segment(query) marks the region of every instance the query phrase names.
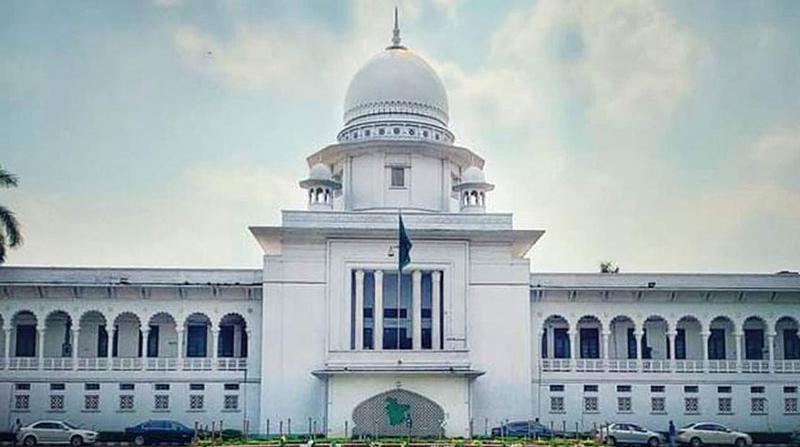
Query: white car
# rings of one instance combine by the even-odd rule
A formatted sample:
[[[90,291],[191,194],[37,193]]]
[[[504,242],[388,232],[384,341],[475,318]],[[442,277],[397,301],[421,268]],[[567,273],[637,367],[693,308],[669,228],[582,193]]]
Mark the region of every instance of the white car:
[[[97,432],[89,430],[80,429],[62,421],[42,420],[33,423],[21,428],[17,434],[17,441],[21,443],[26,447],[32,447],[38,444],[67,444],[73,447],[78,447],[87,444],[93,444],[97,437]]]
[[[682,444],[687,444],[693,447],[699,447],[704,444],[721,445],[733,445],[737,447],[746,447],[752,445],[752,438],[746,433],[734,431],[717,423],[702,422],[690,424],[678,430],[677,435],[678,442]]]

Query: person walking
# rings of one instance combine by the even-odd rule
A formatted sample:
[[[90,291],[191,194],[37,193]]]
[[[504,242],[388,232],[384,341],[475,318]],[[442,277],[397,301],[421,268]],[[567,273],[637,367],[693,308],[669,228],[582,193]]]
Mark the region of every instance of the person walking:
[[[12,446],[16,446],[18,442],[17,440],[17,436],[22,426],[21,420],[18,417],[11,428],[12,436]]]
[[[672,420],[669,421],[668,432],[668,443],[670,447],[675,447],[676,428]]]

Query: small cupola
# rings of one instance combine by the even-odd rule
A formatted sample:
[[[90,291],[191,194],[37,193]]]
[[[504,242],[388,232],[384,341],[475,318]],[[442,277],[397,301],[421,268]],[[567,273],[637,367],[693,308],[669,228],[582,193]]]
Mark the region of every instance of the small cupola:
[[[334,193],[341,188],[341,183],[334,180],[331,169],[326,164],[318,163],[311,167],[309,174],[309,178],[300,182],[300,186],[308,191],[308,209],[312,211],[324,211],[333,209],[333,201]]]
[[[470,213],[481,213],[485,212],[486,204],[486,193],[494,189],[494,185],[486,182],[485,175],[483,171],[476,166],[471,166],[463,171],[460,183],[452,187],[453,191],[458,193],[461,212]]]

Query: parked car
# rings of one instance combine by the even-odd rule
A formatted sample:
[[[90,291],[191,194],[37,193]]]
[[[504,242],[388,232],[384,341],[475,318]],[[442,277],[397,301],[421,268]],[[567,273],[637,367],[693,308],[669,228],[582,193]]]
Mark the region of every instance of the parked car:
[[[531,421],[513,421],[491,429],[492,436],[499,437],[551,437],[555,434],[551,430],[539,422]]]
[[[690,424],[678,430],[677,435],[678,442],[682,444],[688,444],[692,447],[699,447],[704,444],[725,445],[734,445],[737,447],[744,447],[752,445],[752,438],[746,433],[734,431],[722,425],[715,423],[702,422]]]
[[[76,427],[66,422],[50,420],[41,420],[20,428],[17,434],[17,441],[28,447],[32,447],[38,444],[68,444],[75,447],[94,443],[97,437],[97,432]]]
[[[661,434],[641,427],[635,424],[625,423],[613,423],[605,426],[601,427],[598,434],[600,442],[610,446],[621,445],[646,445],[650,447],[657,447],[665,443],[665,437]]]
[[[165,442],[187,444],[191,442],[195,434],[194,430],[176,421],[162,420],[150,420],[125,429],[125,433],[127,438],[133,441],[135,445],[140,446],[148,444]]]
[[[790,436],[790,443],[791,445],[800,447],[800,429],[798,429],[793,432]]]

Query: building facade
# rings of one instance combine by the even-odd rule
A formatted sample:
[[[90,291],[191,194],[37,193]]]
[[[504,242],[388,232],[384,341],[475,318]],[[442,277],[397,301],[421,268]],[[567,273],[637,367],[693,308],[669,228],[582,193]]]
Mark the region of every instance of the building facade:
[[[468,148],[457,146],[449,125],[448,97],[441,80],[425,61],[403,45],[396,25],[390,46],[366,63],[352,78],[345,100],[344,124],[336,142],[308,156],[309,176],[299,183],[309,202],[306,210],[283,211],[281,226],[250,228],[264,252],[262,269],[247,270],[0,267],[0,421],[63,419],[104,430],[117,430],[146,419],[174,419],[189,425],[218,423],[259,433],[322,433],[330,435],[400,434],[466,436],[482,434],[503,421],[537,419],[558,429],[586,431],[606,421],[631,421],[663,429],[671,419],[680,424],[706,418],[749,431],[787,431],[797,426],[800,377],[800,276],[791,272],[757,275],[699,274],[531,274],[527,255],[544,231],[513,228],[512,215],[485,211],[493,186],[483,174],[484,160]],[[410,264],[398,275],[398,226],[400,210],[413,244]]]

